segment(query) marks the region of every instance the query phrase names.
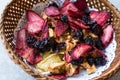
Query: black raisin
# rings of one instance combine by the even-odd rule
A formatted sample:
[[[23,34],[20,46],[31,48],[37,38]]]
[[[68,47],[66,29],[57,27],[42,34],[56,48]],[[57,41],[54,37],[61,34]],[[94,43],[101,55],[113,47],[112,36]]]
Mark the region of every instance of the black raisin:
[[[94,57],[90,56],[89,57],[88,55],[87,60],[90,65],[92,65],[96,62],[95,61]]]
[[[91,11],[87,8],[86,10],[85,8],[85,15],[89,16],[90,12]]]
[[[95,24],[91,27],[91,31],[95,34],[100,36],[102,34],[102,30],[103,31],[101,26],[97,24]]]
[[[95,60],[96,67],[97,66],[104,66],[106,63],[107,62],[105,58],[101,57],[97,57]]]
[[[77,60],[73,60],[70,62],[74,65],[78,65],[79,66],[82,62],[83,64],[84,59],[85,58],[81,57]]]
[[[53,6],[58,8],[59,6],[58,7],[57,3],[53,2],[51,2],[48,7]]]
[[[66,15],[62,15],[60,18],[61,21],[65,23],[68,23],[68,16]]]
[[[29,36],[26,40],[27,44],[31,46],[33,45],[33,44],[36,40],[34,36]]]
[[[95,47],[101,50],[104,50],[105,48],[100,38],[94,38]]]
[[[75,30],[73,33],[73,36],[79,40],[82,40],[83,38],[83,33],[84,32],[80,31]]]
[[[90,45],[93,46],[94,45],[93,38],[91,36],[87,36],[84,41],[85,41],[85,43]]]

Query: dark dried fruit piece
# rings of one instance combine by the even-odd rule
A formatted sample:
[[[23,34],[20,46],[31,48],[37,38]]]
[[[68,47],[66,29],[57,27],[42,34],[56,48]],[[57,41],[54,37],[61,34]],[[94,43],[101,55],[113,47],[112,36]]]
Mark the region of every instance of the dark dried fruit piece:
[[[91,56],[88,56],[87,58],[87,62],[91,65],[95,64],[95,58]]]
[[[78,65],[78,66],[83,63],[84,59],[85,58],[81,57],[77,60],[73,60],[70,62],[74,65]]]
[[[68,16],[66,15],[62,15],[60,18],[61,21],[67,23],[68,23]]]
[[[50,3],[48,7],[53,6],[58,8],[58,7],[57,3],[53,2],[51,3]]]
[[[37,39],[33,36],[28,36],[30,37],[27,37],[26,41],[28,45],[32,46],[33,44],[36,40]]]
[[[78,0],[73,4],[82,12],[84,12],[87,8],[87,4],[86,0]]]
[[[105,58],[101,57],[97,57],[95,60],[96,67],[97,66],[104,66],[106,63],[107,62]]]
[[[93,38],[92,37],[88,35],[85,39],[86,40],[84,40],[86,44],[88,44],[92,46],[94,46]]]
[[[102,30],[103,31],[101,26],[97,24],[95,24],[91,27],[91,31],[95,34],[100,36],[102,34]]]
[[[73,35],[73,36],[79,40],[82,40],[83,38],[83,32],[82,31],[74,30]]]

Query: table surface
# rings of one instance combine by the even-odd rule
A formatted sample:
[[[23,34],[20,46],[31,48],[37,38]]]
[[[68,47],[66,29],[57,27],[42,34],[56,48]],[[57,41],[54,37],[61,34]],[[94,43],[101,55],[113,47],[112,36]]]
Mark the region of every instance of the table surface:
[[[1,39],[0,42],[0,80],[9,80],[7,79],[12,80],[36,80],[34,78],[29,75],[18,66],[19,65],[14,64],[14,62],[10,60],[10,59],[5,49],[4,48],[2,42],[1,44]],[[6,5],[10,3],[9,2],[12,0],[0,0],[0,18],[3,11],[4,10]],[[112,3],[120,10],[120,0],[108,0]],[[117,74],[114,75],[114,76],[109,79],[110,80],[120,80],[120,71],[118,71]]]

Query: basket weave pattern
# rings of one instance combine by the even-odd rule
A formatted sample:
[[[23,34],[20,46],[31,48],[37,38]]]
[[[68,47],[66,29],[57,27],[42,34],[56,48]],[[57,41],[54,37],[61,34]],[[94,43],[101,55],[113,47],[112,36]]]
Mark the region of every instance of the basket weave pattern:
[[[15,53],[14,46],[12,42],[14,37],[14,33],[13,33],[15,28],[17,27],[18,22],[22,16],[25,11],[32,8],[35,4],[42,2],[47,2],[44,0],[13,0],[6,8],[3,14],[0,30],[0,36],[5,46],[7,51],[8,51],[10,57],[15,63],[20,65],[22,68],[23,69],[28,73],[33,76],[38,80],[51,80],[51,78],[47,77],[44,76],[39,73],[36,72],[28,67],[28,65],[23,62],[22,58],[18,57]],[[120,41],[119,39],[120,37],[120,14],[118,10],[109,2],[106,0],[87,0],[88,6],[92,8],[96,8],[100,11],[107,11],[111,12],[111,17],[112,17],[109,21],[110,23],[111,21],[114,26],[117,44],[116,56],[110,67],[105,71],[104,70],[103,74],[98,77],[94,78],[94,80],[102,80],[108,78],[117,71],[118,71],[118,70],[120,66],[120,43],[119,45]]]

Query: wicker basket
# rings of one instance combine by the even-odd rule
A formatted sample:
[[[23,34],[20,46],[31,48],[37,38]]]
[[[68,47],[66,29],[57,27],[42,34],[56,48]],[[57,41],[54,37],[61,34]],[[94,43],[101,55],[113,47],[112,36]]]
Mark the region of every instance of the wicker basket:
[[[39,73],[36,72],[28,67],[28,65],[23,62],[23,60],[16,55],[15,54],[14,45],[12,43],[14,35],[13,33],[15,28],[16,28],[17,25],[19,20],[23,14],[25,10],[31,9],[33,6],[34,5],[41,2],[45,2],[45,0],[41,1],[43,0],[13,0],[6,8],[3,14],[2,21],[0,25],[1,26],[0,29],[0,35],[3,42],[5,46],[7,51],[8,51],[10,57],[15,63],[20,65],[26,72],[33,76],[38,80],[51,80],[51,78],[47,77],[44,76]],[[112,14],[112,19],[110,20],[114,26],[115,31],[116,35],[117,46],[116,55],[114,60],[108,69],[102,73],[99,77],[94,78],[93,80],[102,80],[108,78],[112,75],[117,71],[118,71],[118,70],[120,66],[120,38],[119,40],[120,36],[120,14],[118,10],[109,2],[106,0],[87,0],[88,6],[92,8],[96,8],[101,11],[110,11]]]

